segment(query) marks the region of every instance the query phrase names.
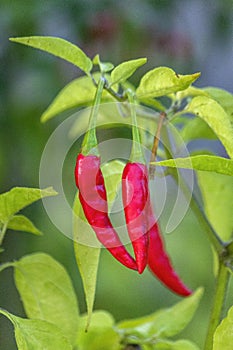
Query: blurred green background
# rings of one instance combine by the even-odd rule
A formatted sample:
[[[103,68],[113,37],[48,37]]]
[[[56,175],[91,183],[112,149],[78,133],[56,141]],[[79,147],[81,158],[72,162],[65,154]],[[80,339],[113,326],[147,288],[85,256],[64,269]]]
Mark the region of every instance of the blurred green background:
[[[25,0],[9,2],[0,0],[0,192],[4,192],[15,186],[39,187],[39,165],[43,149],[50,134],[63,119],[62,115],[46,124],[40,124],[40,115],[64,85],[81,74],[75,67],[51,56],[32,49],[9,42],[7,38],[17,36],[42,35],[59,36],[76,43],[90,56],[100,53],[102,59],[116,63],[132,58],[148,57],[147,69],[161,65],[167,65],[182,74],[201,71],[202,75],[196,85],[201,86],[217,86],[233,92],[233,2],[229,0],[190,0],[158,1],[141,0],[95,1],[87,0],[47,1]],[[112,259],[108,253],[103,252],[101,259],[95,308],[111,311],[117,320],[144,315],[162,307],[171,305],[179,299],[167,290],[147,272],[141,277],[125,269]],[[165,237],[175,265],[187,284],[194,289],[201,285],[205,287],[205,295],[194,320],[182,335],[195,341],[202,347],[209,314],[214,283],[212,253],[207,240],[192,213],[188,212],[183,221],[174,233]],[[1,255],[1,262],[19,258],[25,254],[37,251],[47,252],[64,264],[72,277],[78,295],[81,312],[85,311],[84,297],[80,277],[75,264],[72,242],[58,231],[49,220],[41,203],[36,203],[24,211],[44,233],[43,237],[33,237],[25,233],[8,232],[4,242],[4,251]],[[13,283],[12,272],[7,270],[0,274],[0,305],[16,315],[24,315],[23,309]],[[0,349],[9,350],[17,349],[13,337],[13,329],[7,320],[0,318]],[[64,186],[75,193],[75,187],[71,175],[64,178]],[[132,82],[139,82],[140,76],[136,74]],[[163,217],[162,226],[166,224],[166,211]],[[168,195],[172,196],[172,186]]]

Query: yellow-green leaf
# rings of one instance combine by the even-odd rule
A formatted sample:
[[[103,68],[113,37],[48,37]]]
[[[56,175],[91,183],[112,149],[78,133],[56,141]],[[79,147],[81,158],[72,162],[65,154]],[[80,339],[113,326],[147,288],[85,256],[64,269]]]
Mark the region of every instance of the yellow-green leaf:
[[[134,319],[123,321],[118,324],[116,329],[123,337],[128,336],[132,337],[132,336],[142,340],[155,335],[159,338],[171,337],[177,334],[183,330],[191,320],[197,308],[203,293],[203,291],[200,287],[195,293],[169,308],[159,310],[153,314],[136,319]]]
[[[12,323],[14,325],[15,337],[18,350],[71,350],[73,349],[71,345],[68,340],[60,329],[53,324],[42,320],[36,319],[27,319],[16,316],[6,311],[7,310],[0,309],[0,313],[7,317]]]
[[[198,183],[200,187],[203,199],[204,207],[205,211],[210,222],[218,234],[223,240],[227,241],[232,238],[233,228],[233,187],[233,178],[229,176],[220,175],[215,173],[205,172],[198,172],[197,175]]]
[[[14,215],[10,220],[8,223],[7,227],[12,230],[21,231],[32,233],[36,235],[40,235],[42,234],[40,230],[38,230],[30,220],[26,217],[22,215]]]
[[[231,119],[233,122],[233,94],[223,89],[218,88],[214,87],[207,87],[202,90],[206,93],[212,98],[218,102],[224,109]]]
[[[165,166],[175,168],[191,169],[203,171],[213,172],[221,174],[233,176],[233,160],[224,158],[223,157],[206,155],[196,155],[198,156],[193,156],[185,158],[178,158],[161,161],[154,163],[158,166]]]
[[[57,194],[51,187],[42,190],[35,188],[16,187],[7,192],[0,195],[0,222],[5,223],[9,221],[13,215],[25,207],[42,198],[50,196],[53,196]]]
[[[24,37],[10,38],[10,41],[19,43],[38,49],[42,50],[61,58],[73,64],[78,67],[86,73],[89,74],[92,68],[92,62],[81,49],[77,46],[61,38],[56,37],[42,36],[31,36],[29,37]]]
[[[44,112],[41,117],[41,121],[45,122],[59,114],[74,107],[91,105],[94,99],[96,88],[93,83],[90,77],[85,76],[76,79],[72,81],[63,88]],[[111,96],[108,92],[104,90],[102,95],[102,99],[107,100],[112,100]],[[98,73],[93,75],[96,80],[100,77]]]
[[[221,105],[214,100],[208,97],[204,96],[199,96],[194,98],[193,98],[184,111],[186,113],[190,113],[194,114],[205,121],[210,127],[214,132],[222,143],[230,157],[233,158],[233,128],[229,116],[221,106]]]
[[[99,263],[100,251],[100,246],[96,240],[95,242],[95,234],[91,227],[87,222],[80,202],[78,193],[75,198],[73,210],[74,213],[73,228],[74,248],[76,261],[77,263],[82,280],[85,296],[87,307],[87,312],[88,316],[87,319],[86,328],[88,328],[90,324],[94,304],[96,288],[98,268]],[[88,243],[88,236],[90,241]]]
[[[124,62],[115,67],[111,73],[111,85],[125,81],[132,75],[133,75],[136,70],[147,62],[147,58],[138,58],[140,59],[136,59]]]
[[[137,98],[153,97],[157,97],[167,95],[183,90],[187,89],[200,75],[200,73],[196,73],[189,75],[182,75],[178,74],[170,68],[166,67],[158,67],[146,73],[142,78],[140,82],[139,86],[136,91]]]
[[[213,344],[213,350],[232,350],[233,338],[233,308],[232,306],[228,312],[227,317],[223,319],[219,326],[217,328],[214,335]]]
[[[78,306],[76,296],[70,279],[64,267],[51,257],[49,255],[42,253],[29,254],[13,264],[15,268],[14,275],[15,283],[18,290],[28,317],[34,319],[40,319],[51,323],[57,326],[69,340],[71,344],[75,344],[79,317]]]

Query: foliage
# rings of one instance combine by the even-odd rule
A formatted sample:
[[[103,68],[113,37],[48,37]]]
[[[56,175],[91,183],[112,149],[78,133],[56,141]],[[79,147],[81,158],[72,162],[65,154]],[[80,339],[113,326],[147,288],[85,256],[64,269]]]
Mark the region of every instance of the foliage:
[[[217,293],[221,292],[221,298],[215,302],[206,341],[205,350],[224,348],[229,350],[232,342],[232,307],[225,319],[220,323],[221,312],[229,278],[233,266],[232,241],[232,177],[233,171],[232,160],[233,154],[232,95],[223,90],[211,87],[200,89],[191,85],[199,78],[200,73],[182,75],[167,67],[156,67],[143,75],[138,86],[134,86],[127,80],[148,60],[144,57],[121,63],[115,67],[111,62],[101,62],[98,54],[92,60],[77,46],[61,38],[36,36],[10,39],[12,41],[45,51],[73,64],[84,72],[86,76],[75,79],[62,90],[42,115],[41,121],[45,122],[70,108],[92,105],[99,79],[104,79],[104,91],[100,102],[118,101],[120,106],[118,111],[119,123],[115,123],[114,127],[126,126],[122,116],[126,118],[130,116],[128,96],[133,96],[138,112],[140,131],[144,140],[148,134],[153,135],[149,149],[155,149],[149,167],[168,167],[163,175],[170,174],[177,181],[178,169],[191,169],[196,172],[198,187],[202,197],[202,206],[191,199],[191,208],[203,226],[213,248],[218,257]],[[13,267],[15,284],[23,303],[27,319],[16,316],[1,308],[0,313],[9,319],[14,326],[16,342],[19,350],[88,349],[116,350],[125,349],[130,345],[139,345],[144,350],[171,349],[199,349],[196,345],[188,340],[173,338],[183,330],[191,320],[198,306],[202,293],[202,288],[171,307],[159,310],[147,316],[117,323],[111,315],[105,311],[93,311],[100,254],[100,248],[81,244],[82,236],[93,233],[86,221],[78,196],[76,194],[74,204],[73,232],[75,256],[83,283],[87,306],[87,315],[80,315],[76,296],[69,276],[66,271],[56,260],[44,253],[38,253],[25,256],[20,260],[0,265],[0,271],[8,267]],[[17,187],[0,195],[0,242],[2,243],[7,229],[31,232],[37,235],[41,233],[27,217],[17,213],[25,207],[42,198],[55,195],[55,191],[51,188],[43,189]],[[177,157],[181,144],[175,135],[171,141],[168,124],[172,126],[184,139],[187,145],[193,140],[200,138],[218,140],[225,149],[227,156],[221,157],[214,155],[201,154],[188,157]],[[101,166],[106,180],[108,198],[113,206],[116,200],[124,162],[116,159]],[[178,183],[186,195],[189,189],[183,184]],[[80,219],[87,225],[85,232],[81,230]],[[165,145],[157,144],[160,136]],[[157,126],[157,133],[154,137],[154,127]],[[147,107],[153,107],[153,111],[148,112]],[[161,136],[159,126],[163,122]],[[108,111],[103,118],[109,119]],[[93,73],[93,67],[100,70]],[[81,127],[76,125],[75,131]],[[161,158],[158,162],[157,155]]]

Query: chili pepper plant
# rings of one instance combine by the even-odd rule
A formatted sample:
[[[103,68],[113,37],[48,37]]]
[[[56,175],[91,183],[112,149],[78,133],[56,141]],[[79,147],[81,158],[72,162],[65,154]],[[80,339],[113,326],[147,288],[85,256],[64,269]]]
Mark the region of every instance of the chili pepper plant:
[[[109,62],[103,62],[97,54],[92,60],[77,46],[61,38],[36,36],[32,37],[12,38],[11,41],[42,50],[71,63],[84,73],[62,89],[42,115],[41,120],[44,124],[63,112],[69,122],[69,130],[60,132],[57,143],[47,143],[53,148],[51,162],[46,159],[49,147],[46,146],[42,159],[41,174],[46,167],[45,172],[51,180],[50,186],[43,189],[16,187],[0,195],[0,238],[1,246],[8,229],[40,235],[40,230],[25,216],[20,213],[22,209],[36,201],[51,196],[50,202],[52,206],[63,187],[54,185],[52,179],[61,176],[52,161],[65,157],[69,150],[59,151],[66,137],[75,151],[73,165],[69,170],[73,180],[72,232],[74,252],[84,289],[87,308],[87,314],[80,314],[77,298],[70,278],[64,267],[51,256],[41,252],[24,256],[17,261],[1,262],[0,271],[13,266],[15,285],[20,295],[27,318],[16,315],[1,307],[0,313],[11,321],[14,327],[16,344],[19,350],[96,350],[159,349],[196,350],[200,348],[192,340],[179,338],[178,334],[187,326],[193,317],[205,290],[193,279],[184,277],[178,267],[166,244],[166,233],[179,230],[179,225],[188,209],[193,212],[209,242],[214,257],[215,291],[204,343],[204,350],[232,349],[233,337],[233,307],[225,310],[225,301],[233,266],[232,214],[233,174],[233,95],[224,90],[214,87],[197,88],[193,85],[200,76],[200,72],[186,75],[179,74],[169,67],[158,67],[146,70],[147,58],[138,58],[123,62],[116,66]],[[95,310],[94,304],[100,255],[104,248],[122,269],[128,269],[132,279],[151,271],[151,280],[155,278],[172,293],[176,294],[180,299],[175,305],[157,310],[151,310],[151,314],[116,322],[113,315],[106,310]],[[221,147],[222,156],[212,149],[192,148],[191,140],[215,140]],[[166,184],[167,179],[172,179],[177,197],[174,203],[166,202],[166,186],[160,190],[161,184]],[[127,137],[114,138],[114,146],[110,137],[104,140],[100,138],[114,129],[127,131]],[[139,82],[133,86],[131,77],[139,68],[143,73]],[[172,205],[172,212],[168,221],[163,225],[164,210]],[[180,209],[180,196],[185,199],[185,207]],[[143,304],[143,295],[138,291],[138,298]],[[192,226],[187,234],[195,235]],[[72,113],[72,119],[68,113],[77,109],[79,113]],[[130,292],[130,283],[125,287]],[[58,215],[63,216],[62,208]]]

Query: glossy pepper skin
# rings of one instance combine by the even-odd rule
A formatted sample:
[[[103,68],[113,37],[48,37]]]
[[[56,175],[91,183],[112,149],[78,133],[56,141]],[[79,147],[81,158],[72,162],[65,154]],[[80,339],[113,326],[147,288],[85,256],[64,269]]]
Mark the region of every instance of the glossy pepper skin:
[[[132,162],[134,163],[127,163],[123,171],[122,178],[122,197],[124,208],[125,218],[127,226],[128,233],[133,246],[134,251],[138,269],[138,272],[141,274],[144,270],[147,264],[148,254],[148,247],[149,243],[147,221],[147,216],[146,205],[148,198],[149,194],[148,187],[148,178],[147,169],[145,165],[141,163]]]
[[[111,223],[108,213],[107,195],[103,176],[100,167],[100,157],[93,155],[87,155],[79,154],[77,158],[75,170],[75,176],[76,184],[79,190],[79,196],[82,207],[87,220],[95,232],[98,239],[120,263],[129,268],[137,271],[137,265],[135,261],[127,251],[120,240],[117,233]]]
[[[142,273],[147,264],[154,275],[167,287],[175,293],[181,296],[188,296],[193,292],[186,287],[174,269],[167,253],[157,221],[154,215],[150,199],[148,181],[148,174],[146,165],[138,162],[127,163],[123,171],[122,180],[122,196],[128,233],[133,245],[134,250],[139,273]]]
[[[171,290],[177,294],[181,296],[188,296],[193,293],[190,289],[186,287],[174,269],[165,248],[158,224],[155,219],[151,205],[149,203],[148,211],[148,215],[150,219],[152,225],[149,231],[149,238],[150,242],[149,244],[148,261],[148,265],[153,274],[167,287]]]

